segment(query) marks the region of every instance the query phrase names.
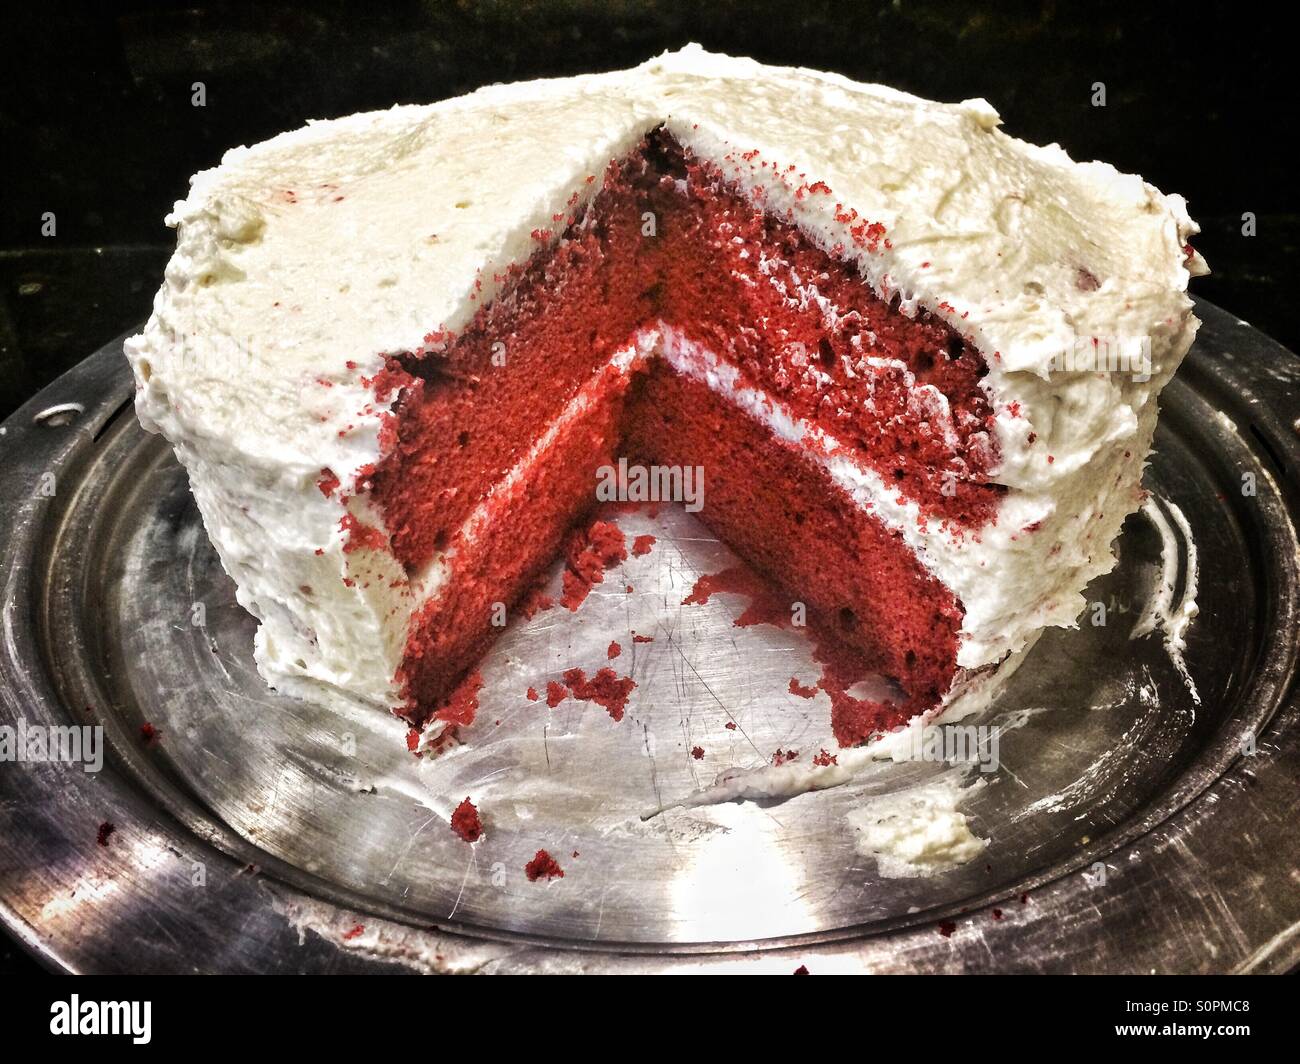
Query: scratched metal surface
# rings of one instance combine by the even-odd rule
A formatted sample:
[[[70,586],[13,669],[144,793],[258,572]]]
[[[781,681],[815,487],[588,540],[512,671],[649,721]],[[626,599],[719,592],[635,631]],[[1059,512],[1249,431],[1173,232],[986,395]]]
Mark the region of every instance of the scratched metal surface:
[[[728,551],[684,511],[619,515],[626,534],[654,533],[656,548],[612,571],[576,614],[557,608],[510,628],[485,663],[479,714],[462,747],[435,759],[410,756],[399,724],[375,714],[335,714],[269,693],[251,665],[252,620],[237,606],[170,450],[135,425],[120,348],[110,344],[5,423],[6,573],[3,722],[99,722],[111,746],[109,765],[93,776],[68,766],[0,764],[0,900],[7,923],[51,965],[72,970],[791,970],[801,962],[816,970],[1287,970],[1300,956],[1300,894],[1294,816],[1300,752],[1293,681],[1296,641],[1297,359],[1216,308],[1202,305],[1206,329],[1167,398],[1148,486],[1186,512],[1201,556],[1200,609],[1186,655],[1202,701],[1197,707],[1157,637],[1129,638],[1159,562],[1160,538],[1141,516],[1126,524],[1117,570],[1087,592],[1108,605],[1107,625],[1047,633],[982,720],[1000,728],[999,772],[929,763],[879,763],[842,787],[777,801],[671,808],[725,770],[761,766],[777,751],[832,749],[825,695],[806,701],[788,693],[791,676],[812,684],[818,675],[801,632],[732,624],[745,603],[729,595],[683,607],[696,578],[728,564]],[[931,876],[891,878],[860,845],[848,815],[939,777],[973,783],[959,806],[988,848],[975,860]],[[615,723],[599,706],[568,700],[552,711],[524,696],[567,668],[610,665],[637,681],[624,720]],[[484,814],[487,836],[471,848],[447,828],[451,808],[468,794]],[[528,883],[522,867],[539,847],[551,851],[567,874],[552,883]],[[33,415],[61,401],[85,406],[67,425],[36,424]],[[57,473],[53,499],[32,493],[46,471]],[[152,748],[138,740],[145,720],[163,734]],[[103,820],[117,826],[107,848],[94,841]],[[1258,494],[1242,497],[1241,474],[1254,473]]]

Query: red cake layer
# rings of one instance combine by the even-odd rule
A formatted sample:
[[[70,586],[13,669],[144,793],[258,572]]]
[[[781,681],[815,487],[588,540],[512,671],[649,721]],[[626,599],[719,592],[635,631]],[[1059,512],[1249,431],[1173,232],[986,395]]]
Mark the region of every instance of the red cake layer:
[[[372,477],[373,496],[384,514],[395,556],[413,573],[447,550],[452,575],[447,589],[413,621],[401,676],[414,718],[426,717],[497,632],[489,623],[493,602],[511,604],[557,551],[565,527],[594,504],[595,469],[630,449],[655,464],[699,464],[706,468],[705,522],[741,554],[798,598],[838,621],[845,637],[902,684],[911,710],[941,697],[954,671],[961,606],[921,568],[899,537],[852,505],[821,469],[703,387],[680,378],[655,359],[624,419],[618,375],[604,368],[641,325],[672,324],[739,369],[743,381],[778,398],[797,415],[825,429],[926,513],[960,527],[977,528],[992,519],[1001,491],[987,473],[996,460],[988,432],[992,411],[979,383],[986,370],[981,356],[946,325],[924,313],[911,319],[870,291],[850,264],[818,248],[793,225],[767,216],[712,168],[692,159],[662,133],[608,169],[601,191],[552,245],[539,233],[539,248],[460,336],[431,336],[435,354],[394,360],[385,385],[401,388],[388,434],[391,449]],[[583,386],[599,373],[609,373],[608,397],[561,437],[527,484],[492,506],[492,518],[471,544],[458,539],[464,521],[538,440]],[[843,742],[857,741],[881,723],[841,719],[854,713],[837,705],[836,732]]]
[[[626,193],[611,189],[600,192],[595,203],[554,248],[541,246],[499,297],[477,314],[467,331],[452,340],[445,353],[405,359],[388,383],[403,390],[397,405],[393,447],[372,478],[374,497],[383,510],[395,554],[411,571],[423,565],[448,542],[486,492],[510,470],[546,430],[551,420],[629,338],[645,313],[636,268],[610,254],[600,221]]]
[[[591,506],[597,467],[615,463],[628,377],[607,369],[601,400],[568,422],[527,478],[491,499],[484,523],[469,537],[458,532],[448,543],[446,592],[427,602],[412,619],[404,660],[398,678],[413,721],[420,724],[433,713],[459,676],[480,659],[502,628],[493,624],[495,603],[510,608],[545,566],[555,558],[570,526]]]
[[[963,611],[951,593],[923,568],[900,535],[860,509],[823,469],[702,383],[679,376],[660,361],[642,379],[628,408],[626,449],[662,465],[697,465],[705,467],[704,521],[746,561],[773,580],[788,601],[805,603],[820,627],[861,652],[872,669],[896,679],[908,697],[906,706],[892,707],[850,699],[836,705],[832,724],[840,744],[849,746],[903,722],[917,708],[936,703],[952,681]]]
[[[978,381],[988,372],[982,356],[947,325],[922,310],[914,319],[874,294],[851,264],[818,248],[796,226],[757,209],[747,196],[727,186],[715,166],[686,158],[679,147],[667,140],[657,142],[648,157],[676,180],[659,182],[652,201],[663,216],[656,289],[664,294],[660,316],[741,369],[746,382],[780,398],[797,415],[822,428],[851,448],[855,457],[920,505],[924,513],[975,528],[992,519],[1003,489],[991,483],[988,471],[997,458],[991,436],[992,410]],[[868,365],[867,358],[889,362],[885,367]],[[941,429],[951,419],[950,435]]]
[[[372,479],[375,498],[383,508],[397,556],[412,570],[430,560],[482,496],[542,434],[550,418],[639,326],[662,320],[676,326],[738,366],[749,383],[780,397],[795,413],[824,428],[930,515],[975,528],[992,519],[1001,490],[987,473],[996,459],[989,433],[992,411],[978,381],[987,371],[981,355],[945,324],[923,312],[911,319],[872,293],[850,264],[817,248],[794,225],[771,218],[723,181],[717,169],[687,158],[671,138],[659,133],[634,155],[611,166],[602,189],[554,246],[542,246],[460,336],[432,336],[445,352],[403,359],[387,384],[401,387],[393,447]],[[799,296],[796,276],[837,310],[831,321],[818,302]],[[940,393],[950,411],[952,435],[944,436]],[[861,363],[867,355],[899,366],[871,367]],[[654,235],[644,235],[647,211],[653,216]]]

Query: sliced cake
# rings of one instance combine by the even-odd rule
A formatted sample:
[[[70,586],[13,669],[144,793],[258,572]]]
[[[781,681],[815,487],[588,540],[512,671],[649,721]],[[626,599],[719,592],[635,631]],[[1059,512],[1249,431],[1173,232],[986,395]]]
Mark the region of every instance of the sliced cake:
[[[595,506],[600,469],[620,462],[705,468],[702,520],[777,587],[806,606],[902,689],[897,701],[836,700],[834,734],[849,746],[950,702],[963,683],[1021,651],[1044,626],[1074,624],[1086,583],[1113,565],[1112,539],[1141,500],[1140,478],[1156,421],[1156,400],[1196,334],[1187,278],[1204,271],[1184,204],[1132,176],[1007,137],[985,101],[943,105],[829,74],[761,65],[688,48],[625,72],[488,88],[455,100],[323,122],[226,155],[169,215],[179,242],[146,330],[128,342],[142,424],[166,435],[186,469],[209,535],[259,627],[255,657],[269,684],[305,699],[360,701],[438,730],[470,719],[463,682],[498,631],[492,611],[518,603]]]

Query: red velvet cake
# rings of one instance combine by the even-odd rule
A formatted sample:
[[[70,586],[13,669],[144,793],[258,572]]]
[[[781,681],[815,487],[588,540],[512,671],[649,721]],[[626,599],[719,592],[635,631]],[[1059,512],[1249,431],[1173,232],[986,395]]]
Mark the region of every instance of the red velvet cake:
[[[549,565],[564,553],[570,605],[631,549],[616,525],[592,520],[602,469],[704,470],[699,518],[771,584],[783,608],[796,603],[903,691],[896,702],[833,696],[835,738],[851,746],[951,701],[965,682],[1022,651],[1045,625],[1074,623],[1086,582],[1112,565],[1111,539],[1138,504],[1159,394],[1196,331],[1185,283],[1204,266],[1186,242],[1195,229],[1180,202],[1127,175],[1007,138],[983,100],[945,106],[820,73],[773,68],[689,49],[618,74],[488,89],[456,101],[323,123],[229,155],[175,210],[180,242],[148,328],[130,344],[141,420],[172,440],[242,603],[261,619],[257,663],[272,685],[318,702],[346,698],[397,710],[428,733],[473,720],[479,659]],[[620,715],[631,691],[601,681],[602,671],[564,682]]]

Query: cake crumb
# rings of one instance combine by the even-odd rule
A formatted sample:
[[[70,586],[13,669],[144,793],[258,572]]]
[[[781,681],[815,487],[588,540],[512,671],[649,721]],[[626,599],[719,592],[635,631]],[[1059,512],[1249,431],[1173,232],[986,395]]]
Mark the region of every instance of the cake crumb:
[[[617,525],[609,521],[597,520],[586,529],[573,533],[570,537],[566,554],[566,568],[562,576],[563,591],[560,601],[569,611],[576,611],[585,600],[594,585],[603,582],[605,572],[628,557],[625,536]]]
[[[620,644],[616,641],[611,641],[607,649],[607,659],[612,660],[620,656],[622,649]]]
[[[524,594],[520,601],[519,609],[525,621],[530,620],[538,613],[551,609],[555,604],[555,599],[544,591],[545,582],[538,582]]]
[[[549,880],[555,878],[563,878],[565,874],[553,857],[545,849],[539,849],[525,867],[525,873],[530,883],[542,878]]]
[[[791,618],[788,604],[779,601],[761,577],[747,566],[737,565],[717,573],[703,575],[698,578],[688,596],[682,601],[683,605],[706,604],[715,594],[728,593],[744,596],[749,599],[749,606],[732,622],[735,627],[747,627],[765,624],[788,629]]]
[[[615,722],[621,721],[624,715],[627,699],[636,684],[630,677],[622,677],[606,666],[589,679],[581,668],[570,669],[563,674],[563,681],[574,698],[580,701],[592,701],[604,707]]]
[[[450,821],[450,828],[463,840],[470,843],[476,842],[483,834],[482,823],[477,808],[467,796],[456,808],[453,812]]]
[[[116,829],[115,825],[109,821],[104,821],[99,826],[97,832],[97,844],[102,847],[107,847],[111,836],[115,833]]]
[[[789,693],[805,699],[810,699],[814,697],[819,689],[815,686],[806,686],[801,684],[796,677],[791,677],[789,684]]]

